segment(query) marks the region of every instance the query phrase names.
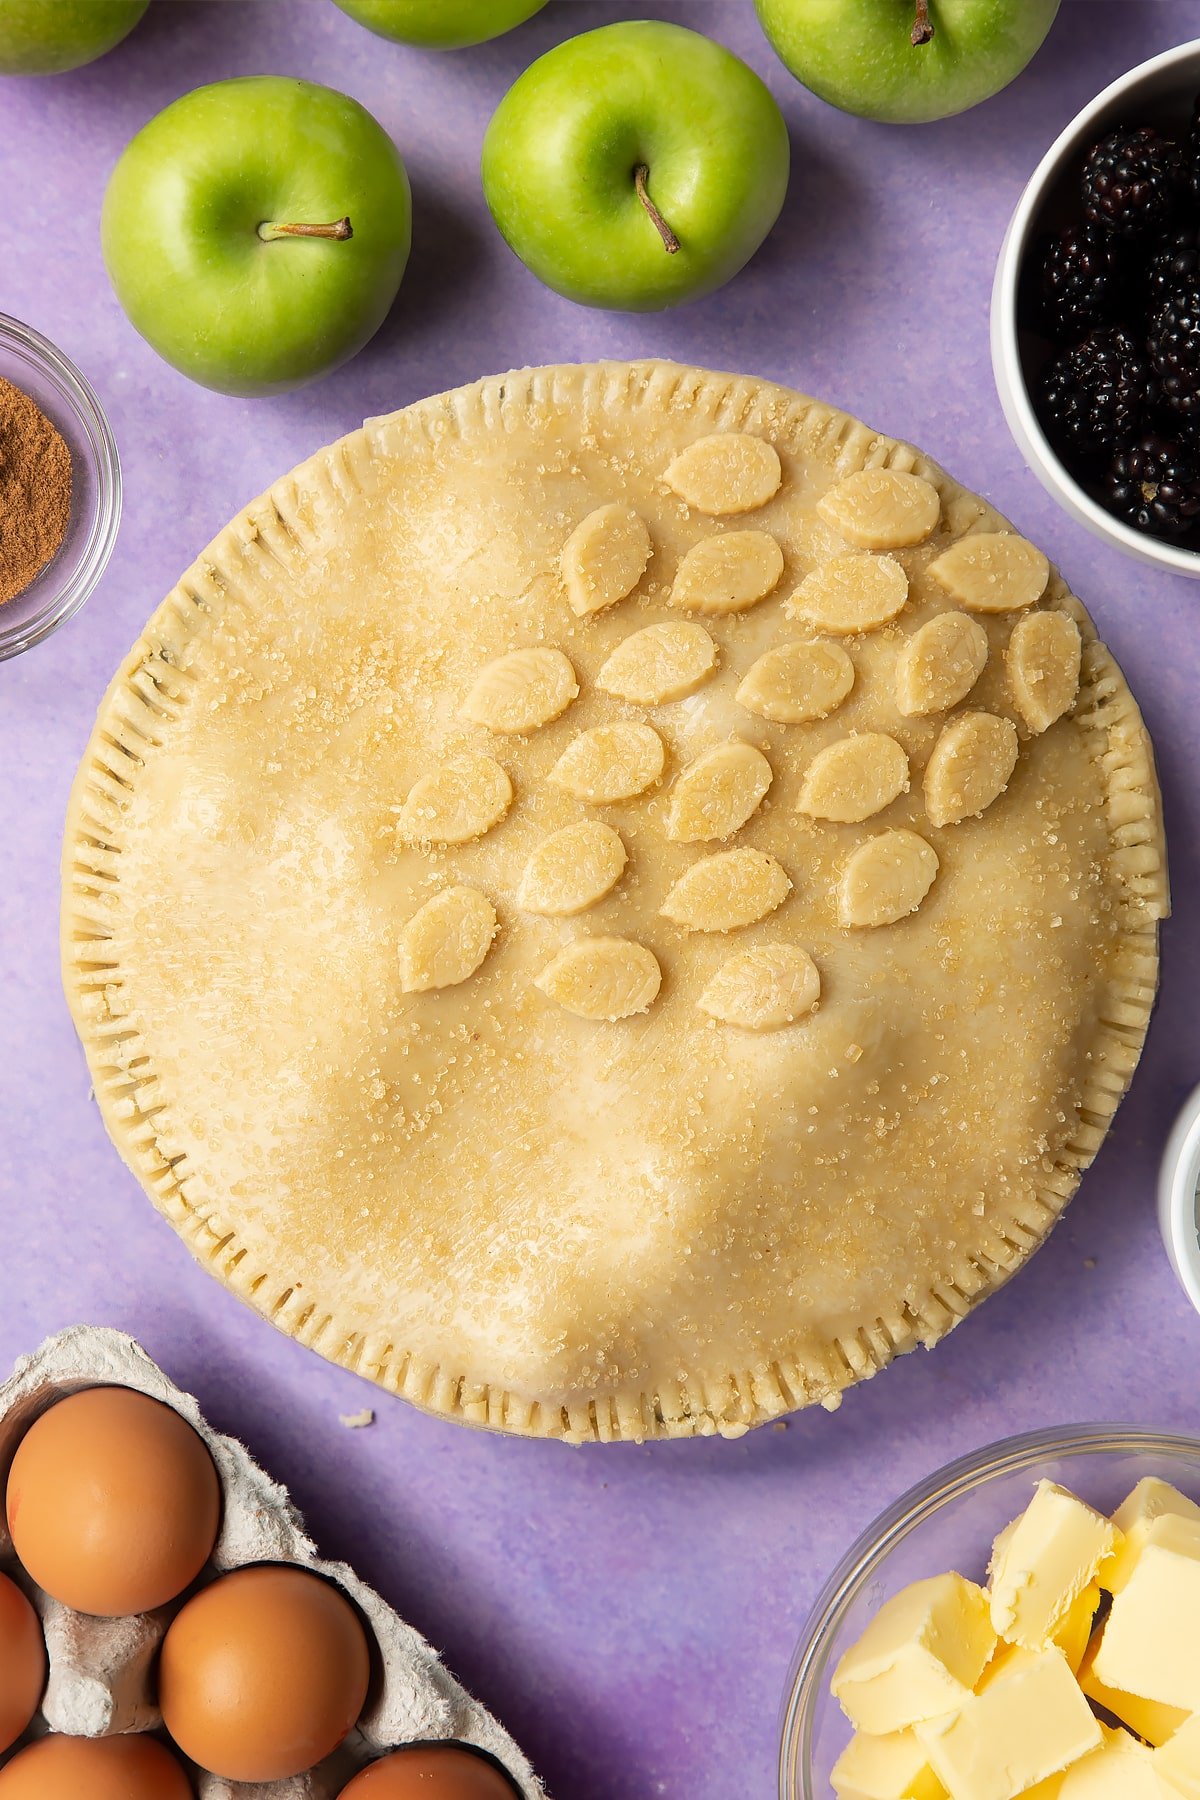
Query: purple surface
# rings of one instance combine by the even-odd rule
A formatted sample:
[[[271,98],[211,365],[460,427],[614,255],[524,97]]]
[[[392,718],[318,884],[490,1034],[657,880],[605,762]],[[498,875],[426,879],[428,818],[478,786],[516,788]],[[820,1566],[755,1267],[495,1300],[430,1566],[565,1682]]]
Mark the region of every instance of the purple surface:
[[[1014,1429],[1108,1416],[1198,1430],[1200,1325],[1171,1278],[1154,1223],[1155,1163],[1175,1108],[1200,1074],[1197,893],[1200,587],[1141,570],[1090,539],[1055,508],[1023,465],[1002,421],[987,360],[987,307],[994,257],[1024,178],[1067,118],[1111,78],[1143,57],[1200,31],[1200,4],[1069,0],[1042,56],[1004,96],[963,119],[906,133],[842,117],[798,88],[769,54],[747,0],[649,7],[721,38],[765,75],[785,108],[795,143],[793,189],[778,231],[748,271],[714,299],[659,319],[592,314],[542,291],[494,235],[477,186],[478,145],[490,110],[527,61],[561,37],[637,9],[557,1],[522,31],[485,49],[440,58],[380,44],[324,0],[157,2],[139,32],[96,68],[50,82],[0,81],[0,307],[45,331],[84,367],[110,412],[124,459],[127,516],[110,574],[80,617],[37,651],[0,667],[0,982],[0,1370],[48,1333],[80,1318],[125,1327],[293,1490],[328,1553],[346,1556],[445,1651],[448,1661],[525,1743],[558,1800],[731,1800],[774,1793],[778,1706],[793,1645],[814,1593],[855,1532],[906,1485],[945,1459]],[[60,831],[68,787],[105,684],[159,597],[219,526],[274,477],[363,417],[513,364],[650,354],[764,374],[816,393],[918,443],[1005,510],[1062,565],[1126,669],[1155,734],[1166,795],[1178,913],[1165,932],[1165,990],[1131,1099],[1065,1223],[1027,1271],[934,1354],[917,1354],[848,1398],[839,1415],[805,1415],[741,1441],[579,1451],[475,1435],[425,1419],[280,1337],[203,1275],[121,1165],[104,1134],[59,989],[56,916]],[[409,163],[417,201],[414,258],[396,311],[372,347],[330,382],[281,400],[244,402],[202,392],[158,361],[122,318],[101,269],[95,222],[105,178],[124,141],[159,107],[202,80],[266,71],[320,78],[359,97],[394,135]],[[375,1403],[374,1429],[348,1433],[338,1416]]]

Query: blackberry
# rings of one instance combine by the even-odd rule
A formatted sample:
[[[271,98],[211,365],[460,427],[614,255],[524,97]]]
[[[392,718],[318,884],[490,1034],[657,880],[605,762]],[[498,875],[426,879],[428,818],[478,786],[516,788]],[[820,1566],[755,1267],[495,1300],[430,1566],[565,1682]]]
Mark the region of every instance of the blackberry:
[[[1200,455],[1178,441],[1149,433],[1127,448],[1119,450],[1111,463],[1106,482],[1106,500],[1110,510],[1141,531],[1165,537],[1183,537],[1200,522]]]
[[[1151,319],[1148,346],[1151,362],[1159,379],[1162,401],[1178,419],[1190,426],[1200,426],[1200,280],[1199,276],[1186,281],[1167,296],[1156,309]]]
[[[1154,247],[1147,267],[1146,286],[1146,309],[1151,317],[1175,290],[1200,276],[1200,227],[1194,224],[1179,225]]]
[[[1114,315],[1121,301],[1121,276],[1111,236],[1097,225],[1083,222],[1069,224],[1049,241],[1044,253],[1038,284],[1038,314],[1052,337],[1071,343]]]
[[[1196,97],[1189,134],[1184,150],[1184,176],[1186,184],[1193,198],[1200,201],[1200,96]]]
[[[1052,361],[1042,380],[1040,409],[1049,433],[1063,450],[1086,462],[1108,456],[1133,436],[1151,399],[1150,375],[1142,350],[1123,326],[1099,329]]]
[[[1082,185],[1084,209],[1089,220],[1124,238],[1139,238],[1166,227],[1182,194],[1182,165],[1178,147],[1150,127],[1116,130],[1092,148],[1085,163]]]

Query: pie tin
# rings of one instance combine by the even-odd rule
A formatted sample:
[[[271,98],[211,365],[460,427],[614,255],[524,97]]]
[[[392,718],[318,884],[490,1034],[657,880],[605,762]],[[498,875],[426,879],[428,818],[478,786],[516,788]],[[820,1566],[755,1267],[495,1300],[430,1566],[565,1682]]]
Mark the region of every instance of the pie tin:
[[[993,1538],[1026,1507],[1036,1483],[1043,1478],[1063,1484],[1103,1511],[1114,1512],[1139,1480],[1151,1476],[1166,1480],[1200,1502],[1200,1438],[1131,1425],[1104,1423],[1058,1427],[1005,1439],[956,1460],[906,1492],[863,1533],[841,1561],[815,1603],[794,1657],[784,1698],[778,1780],[779,1800],[833,1800],[829,1772],[852,1732],[828,1685],[837,1663],[885,1601],[913,1581],[953,1568],[978,1581],[984,1578]]]
[[[1148,123],[1186,134],[1200,77],[1200,39],[1170,49],[1132,69],[1110,84],[1066,126],[1037,165],[1012,216],[998,259],[991,301],[991,358],[999,397],[1010,429],[1028,465],[1047,491],[1078,523],[1131,558],[1200,580],[1200,553],[1135,530],[1102,507],[1075,479],[1050,445],[1030,396],[1052,352],[1045,338],[1020,326],[1020,311],[1030,256],[1042,234],[1081,216],[1078,182],[1084,153],[1090,144],[1118,125]]]
[[[543,1789],[515,1742],[442,1666],[433,1648],[345,1565],[321,1561],[288,1494],[255,1463],[242,1445],[211,1430],[194,1400],[177,1389],[133,1340],[115,1330],[81,1326],[66,1330],[23,1359],[0,1389],[0,1494],[19,1440],[40,1413],[66,1395],[97,1385],[124,1385],[171,1406],[200,1434],[214,1459],[222,1487],[223,1505],[220,1535],[199,1584],[245,1564],[267,1562],[307,1568],[339,1587],[355,1605],[372,1639],[372,1679],[365,1710],[343,1745],[313,1770],[292,1778],[261,1783],[230,1782],[187,1764],[198,1800],[334,1800],[354,1774],[385,1751],[412,1743],[454,1741],[478,1748],[502,1767],[513,1782],[514,1800],[545,1800]],[[153,1612],[115,1620],[76,1614],[36,1588],[16,1562],[0,1506],[0,1568],[28,1593],[43,1623],[49,1662],[49,1681],[35,1725],[0,1764],[46,1730],[89,1738],[160,1730],[162,1721],[155,1697],[155,1664],[162,1637],[187,1595]]]
[[[1170,1261],[1177,1277],[1194,1308],[1200,1313],[1200,1088],[1196,1088],[1184,1105],[1169,1137],[1160,1168],[1158,1199],[1160,1226]]]
[[[72,460],[72,501],[66,536],[58,552],[25,591],[0,606],[0,661],[13,657],[43,641],[80,610],[95,589],[110,558],[116,540],[122,508],[122,481],[119,457],[113,433],[95,392],[77,367],[40,332],[0,312],[0,376],[27,393],[60,431],[70,449]]]

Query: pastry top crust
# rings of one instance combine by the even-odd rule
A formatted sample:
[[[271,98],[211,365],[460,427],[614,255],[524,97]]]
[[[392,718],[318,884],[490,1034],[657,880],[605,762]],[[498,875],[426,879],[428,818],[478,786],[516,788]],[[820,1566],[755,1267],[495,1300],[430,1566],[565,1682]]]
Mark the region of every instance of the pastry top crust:
[[[496,1428],[582,1440],[730,1432],[841,1391],[916,1342],[933,1343],[1042,1241],[1095,1152],[1135,1066],[1157,982],[1157,922],[1168,908],[1160,808],[1148,737],[1119,671],[1060,577],[998,515],[911,448],[780,386],[661,362],[517,371],[374,420],[294,470],[222,532],[158,609],[109,690],[72,796],[64,854],[64,980],[110,1133],[154,1200],[213,1271],[283,1329],[435,1412]]]

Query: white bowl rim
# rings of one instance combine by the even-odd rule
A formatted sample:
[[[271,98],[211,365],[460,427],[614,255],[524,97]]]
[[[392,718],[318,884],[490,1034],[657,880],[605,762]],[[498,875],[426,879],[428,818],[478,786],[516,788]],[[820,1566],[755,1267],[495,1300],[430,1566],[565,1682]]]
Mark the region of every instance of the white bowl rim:
[[[1016,441],[1045,487],[1082,525],[1138,559],[1194,578],[1200,575],[1200,553],[1136,531],[1100,506],[1070,474],[1046,438],[1031,402],[1019,351],[1017,317],[1018,284],[1032,220],[1050,184],[1091,123],[1115,101],[1150,77],[1177,64],[1200,59],[1200,39],[1194,39],[1155,55],[1116,78],[1070,121],[1041,158],[1021,195],[1009,225],[997,264],[991,307],[991,349],[994,374],[1003,409]]]
[[[838,1563],[813,1604],[791,1664],[782,1706],[778,1776],[779,1800],[797,1800],[797,1791],[790,1783],[794,1767],[806,1771],[811,1761],[812,1712],[801,1718],[796,1698],[811,1688],[813,1676],[823,1676],[828,1641],[857,1592],[863,1577],[915,1528],[947,1504],[1005,1474],[1016,1473],[1040,1461],[1091,1454],[1187,1456],[1200,1460],[1200,1436],[1117,1422],[1102,1422],[1045,1428],[1004,1438],[953,1460],[907,1490],[864,1529]]]
[[[1200,1313],[1200,1235],[1197,1198],[1200,1187],[1200,1090],[1199,1086],[1184,1104],[1168,1139],[1160,1168],[1158,1195],[1160,1226],[1172,1266],[1193,1307]]]

